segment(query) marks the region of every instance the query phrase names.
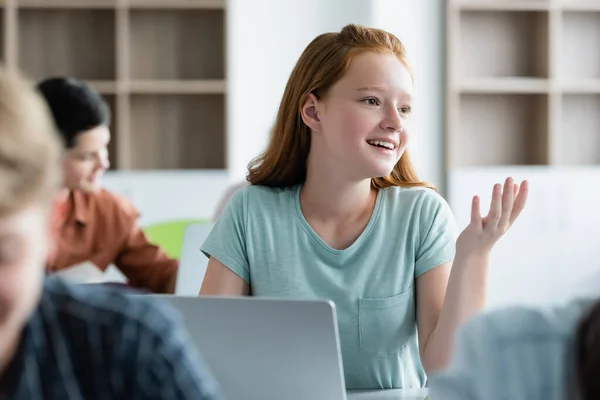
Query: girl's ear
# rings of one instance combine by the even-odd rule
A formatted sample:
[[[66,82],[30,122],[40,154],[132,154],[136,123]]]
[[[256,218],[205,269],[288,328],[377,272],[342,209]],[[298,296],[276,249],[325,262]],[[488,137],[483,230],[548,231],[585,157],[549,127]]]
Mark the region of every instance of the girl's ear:
[[[301,114],[303,122],[314,132],[321,132],[321,123],[318,111],[318,99],[313,93],[309,93],[301,109]]]

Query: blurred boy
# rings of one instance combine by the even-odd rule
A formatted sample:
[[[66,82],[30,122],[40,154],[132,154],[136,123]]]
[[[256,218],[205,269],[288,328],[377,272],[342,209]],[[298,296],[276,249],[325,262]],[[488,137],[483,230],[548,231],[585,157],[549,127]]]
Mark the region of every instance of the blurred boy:
[[[137,222],[139,214],[130,202],[100,186],[100,179],[109,166],[107,146],[111,138],[109,127],[111,117],[109,108],[100,95],[82,82],[72,78],[56,77],[39,82],[38,88],[49,106],[55,123],[67,149],[63,162],[64,181],[60,195],[63,211],[60,223],[56,251],[49,259],[47,264],[49,272],[56,272],[78,264],[90,262],[103,271],[113,263],[127,278],[131,286],[159,293],[172,293],[175,287],[178,265],[178,261],[170,258],[158,247],[150,243]]]
[[[170,312],[142,297],[128,297],[112,289],[101,287],[70,286],[54,277],[45,278],[44,268],[52,241],[51,215],[52,202],[62,182],[61,163],[61,145],[43,101],[33,89],[19,78],[0,71],[0,398],[15,399],[62,399],[215,399],[213,383],[203,370],[201,362]]]

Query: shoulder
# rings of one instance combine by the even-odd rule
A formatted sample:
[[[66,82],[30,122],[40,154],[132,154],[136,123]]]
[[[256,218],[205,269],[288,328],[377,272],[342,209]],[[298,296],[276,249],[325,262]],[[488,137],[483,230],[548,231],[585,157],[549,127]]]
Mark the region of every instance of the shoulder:
[[[446,200],[436,191],[432,189],[423,187],[396,187],[381,188],[384,205],[384,209],[387,214],[392,214],[415,223],[426,223],[428,226],[433,220],[441,218],[445,220],[453,218],[451,209]]]
[[[560,341],[570,338],[576,328],[578,321],[591,304],[589,300],[575,300],[563,306],[557,307],[538,308],[523,306],[515,306],[488,312],[478,315],[467,322],[462,330],[465,334],[475,337],[480,333],[485,332],[487,336],[497,342],[508,342],[512,341],[525,343],[539,339],[547,339]]]
[[[89,330],[108,331],[122,331],[128,327],[134,327],[138,335],[149,335],[158,337],[173,329],[178,320],[171,310],[159,302],[138,292],[102,285],[74,285],[66,283],[55,277],[48,277],[44,284],[43,298],[40,306],[42,310],[54,313],[66,328],[85,325]]]
[[[233,194],[230,202],[233,207],[243,207],[248,210],[256,211],[262,209],[274,211],[274,207],[281,206],[288,206],[293,202],[300,186],[285,187],[281,188],[270,187],[258,185],[248,185],[238,190]]]
[[[137,218],[139,215],[138,211],[130,201],[124,197],[104,188],[101,188],[93,192],[83,194],[87,199],[88,204],[90,204],[100,212],[113,214],[117,214],[121,216],[126,216],[132,218]]]
[[[488,365],[489,360],[502,356],[505,363],[519,365],[528,364],[531,370],[537,370],[541,376],[557,374],[556,367],[564,364],[564,358],[572,341],[579,321],[588,306],[588,301],[575,301],[560,307],[537,308],[522,306],[516,306],[481,314],[466,322],[459,332],[456,345],[458,358],[467,358],[468,353],[476,358],[471,366],[475,370],[482,372],[487,369],[494,375],[509,365],[500,364]]]
[[[383,195],[388,201],[391,201],[397,203],[405,203],[403,204],[411,203],[423,207],[443,207],[447,205],[446,200],[436,191],[432,189],[424,187],[403,187],[395,186],[382,189]]]

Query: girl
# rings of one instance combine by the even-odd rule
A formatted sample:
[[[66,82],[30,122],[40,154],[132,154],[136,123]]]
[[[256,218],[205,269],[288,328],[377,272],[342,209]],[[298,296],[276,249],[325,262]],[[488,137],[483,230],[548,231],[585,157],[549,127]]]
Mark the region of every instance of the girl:
[[[456,229],[448,204],[428,185],[418,180],[407,153],[413,82],[401,41],[385,31],[350,24],[337,33],[324,33],[312,41],[298,60],[285,89],[267,150],[249,166],[249,186],[235,193],[201,249],[210,259],[200,295],[243,295],[332,299],[336,304],[346,383],[349,389],[416,387],[425,385],[425,373],[445,365],[456,328],[465,319],[481,309],[484,301],[488,260],[493,245],[511,225],[524,206],[527,195],[526,182],[517,188],[510,179],[494,188],[490,212],[484,219],[480,217],[478,197],[473,198],[471,223],[456,241]]]

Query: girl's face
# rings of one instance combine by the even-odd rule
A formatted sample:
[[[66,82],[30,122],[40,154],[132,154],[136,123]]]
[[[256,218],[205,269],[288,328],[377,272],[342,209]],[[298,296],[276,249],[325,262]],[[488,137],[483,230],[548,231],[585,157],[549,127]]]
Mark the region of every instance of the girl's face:
[[[64,186],[69,189],[74,190],[80,190],[86,192],[92,192],[100,188],[100,180],[105,171],[109,168],[108,152],[107,148],[110,140],[110,132],[106,126],[102,125],[81,133],[77,135],[75,145],[68,150],[63,162],[65,181]]]
[[[318,160],[319,164],[335,170],[336,175],[353,181],[385,176],[390,173],[408,146],[408,122],[410,117],[413,85],[410,73],[396,55],[389,53],[364,52],[353,58],[346,74],[320,100],[311,94],[303,108],[303,119],[312,130],[311,155],[308,160]]]

